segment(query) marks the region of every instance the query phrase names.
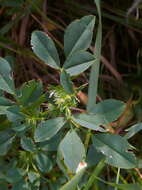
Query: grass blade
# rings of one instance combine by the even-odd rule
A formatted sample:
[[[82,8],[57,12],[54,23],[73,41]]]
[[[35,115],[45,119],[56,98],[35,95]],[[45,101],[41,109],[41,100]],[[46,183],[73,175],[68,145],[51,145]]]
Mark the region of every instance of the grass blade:
[[[97,61],[94,62],[96,63],[92,65],[90,76],[89,83],[88,95],[88,99],[87,110],[89,111],[94,107],[96,103],[96,99],[98,86],[99,70],[100,66],[101,47],[102,35],[102,28],[101,13],[100,4],[100,0],[94,0],[96,4],[98,12],[99,18],[99,22],[97,34],[96,38],[95,49],[95,53]]]

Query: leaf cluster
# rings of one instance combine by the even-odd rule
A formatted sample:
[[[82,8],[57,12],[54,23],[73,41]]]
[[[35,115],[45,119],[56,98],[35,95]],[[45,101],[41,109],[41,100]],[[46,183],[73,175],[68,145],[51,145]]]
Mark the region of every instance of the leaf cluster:
[[[111,122],[115,121],[122,115],[125,110],[126,106],[124,102],[118,100],[110,99],[99,102],[91,109],[83,113],[73,114],[70,107],[77,107],[77,100],[76,95],[77,91],[72,81],[72,77],[76,77],[90,67],[91,65],[96,63],[97,56],[92,54],[87,51],[91,43],[95,21],[95,16],[89,15],[75,21],[68,26],[65,32],[64,39],[64,51],[66,59],[62,67],[61,65],[58,53],[54,43],[48,35],[40,31],[35,31],[32,33],[31,40],[32,49],[39,59],[51,67],[58,70],[60,74],[60,86],[56,87],[50,87],[49,92],[44,92],[42,82],[33,80],[26,83],[18,89],[15,88],[10,65],[5,59],[0,58],[0,89],[2,92],[0,98],[0,117],[1,121],[0,136],[0,156],[1,161],[0,180],[0,188],[4,190],[8,189],[9,185],[14,190],[35,190],[54,189],[69,190],[78,189],[87,190],[94,173],[90,174],[93,168],[97,168],[98,163],[107,164],[113,167],[128,169],[136,168],[140,167],[138,158],[133,154],[133,148],[127,140],[142,128],[137,129],[134,125],[124,137],[111,132]],[[115,186],[120,189],[126,189],[133,187],[141,188],[139,184],[122,185],[110,183],[111,186]],[[5,93],[11,94],[10,98],[6,98]],[[81,181],[83,175],[86,177],[84,181]]]

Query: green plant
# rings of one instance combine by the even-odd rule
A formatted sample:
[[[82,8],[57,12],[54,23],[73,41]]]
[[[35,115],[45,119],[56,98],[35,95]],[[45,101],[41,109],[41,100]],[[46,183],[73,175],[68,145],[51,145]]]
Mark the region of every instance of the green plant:
[[[111,127],[111,123],[116,120],[124,113],[126,106],[124,102],[113,99],[104,100],[96,104],[96,95],[97,87],[89,96],[88,110],[83,113],[73,113],[71,107],[77,107],[78,100],[76,95],[78,90],[74,85],[71,77],[75,77],[93,65],[93,71],[96,63],[98,68],[94,78],[98,81],[99,65],[101,42],[101,34],[97,34],[96,45],[98,49],[94,55],[87,51],[91,43],[95,21],[95,16],[89,15],[75,21],[68,26],[65,32],[64,39],[64,51],[66,59],[62,67],[54,42],[48,35],[40,31],[33,31],[31,39],[31,44],[34,52],[44,63],[57,70],[60,75],[60,86],[51,86],[47,92],[44,92],[42,82],[33,80],[26,83],[18,89],[15,89],[14,82],[11,73],[11,68],[8,62],[4,59],[0,57],[0,87],[1,91],[0,102],[0,118],[1,122],[0,135],[0,189],[5,190],[9,188],[13,190],[43,190],[51,189],[70,190],[77,189],[86,190],[91,188],[100,189],[97,180],[116,188],[117,189],[141,189],[141,185],[134,182],[133,184],[119,184],[120,168],[127,169],[137,168],[141,167],[138,160],[132,151],[134,148],[129,144],[128,139],[141,129],[136,130],[136,126],[133,126],[126,135],[122,136],[115,134],[115,129]],[[108,182],[98,177],[107,164],[118,169],[118,173],[116,183],[112,182]],[[94,85],[93,74],[91,76],[90,88]],[[101,20],[98,32],[101,32]],[[99,11],[99,1],[96,0]]]

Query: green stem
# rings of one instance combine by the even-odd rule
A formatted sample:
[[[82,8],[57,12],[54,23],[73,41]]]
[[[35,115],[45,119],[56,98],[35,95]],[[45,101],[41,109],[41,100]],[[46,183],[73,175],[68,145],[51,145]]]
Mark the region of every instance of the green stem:
[[[99,189],[97,187],[97,181],[96,176],[98,176],[101,172],[105,166],[105,160],[103,160],[105,159],[101,160],[97,166],[95,168],[93,172],[88,181],[88,182],[83,190],[89,190],[94,183],[96,184],[96,189],[95,190]]]
[[[86,153],[87,151],[90,140],[91,136],[91,130],[89,129],[87,133],[84,145],[85,145]]]
[[[122,183],[127,184],[127,180],[122,177],[124,176],[120,175],[119,177],[119,181],[120,179]],[[117,174],[117,172],[116,168],[112,167],[113,172],[116,174]]]
[[[116,180],[116,184],[119,184],[119,180],[120,172],[120,168],[118,168]],[[118,188],[116,186],[114,190],[118,190]]]

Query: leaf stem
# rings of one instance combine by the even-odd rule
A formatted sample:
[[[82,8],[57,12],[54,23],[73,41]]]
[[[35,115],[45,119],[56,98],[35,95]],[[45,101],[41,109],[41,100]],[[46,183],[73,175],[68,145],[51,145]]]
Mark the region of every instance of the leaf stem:
[[[97,165],[92,173],[92,174],[89,179],[87,184],[86,184],[84,189],[82,190],[89,190],[94,183],[96,184],[96,189],[95,190],[99,189],[97,187],[97,181],[96,176],[98,176],[101,172],[105,166],[105,160],[104,159],[100,161],[98,165]]]
[[[84,142],[86,153],[87,151],[90,140],[92,133],[91,135],[91,130],[89,129],[86,136],[85,143]]]
[[[119,184],[119,180],[120,172],[120,168],[118,168],[116,180],[116,184]],[[118,188],[116,186],[114,190],[118,190]]]
[[[122,177],[124,176],[120,175],[119,177],[119,181],[120,179],[122,183],[127,184],[127,180]],[[116,175],[117,173],[117,169],[113,167],[112,168],[113,171]]]

